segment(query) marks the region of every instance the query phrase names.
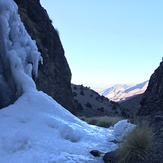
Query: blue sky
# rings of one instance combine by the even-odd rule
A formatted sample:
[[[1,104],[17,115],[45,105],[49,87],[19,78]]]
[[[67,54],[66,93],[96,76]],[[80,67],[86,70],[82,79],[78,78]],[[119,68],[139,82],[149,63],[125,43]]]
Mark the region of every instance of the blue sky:
[[[63,0],[54,0],[50,1],[44,0],[40,0],[42,5],[47,11],[53,23],[54,27],[59,31],[60,36],[70,68],[72,72],[72,83],[77,84],[81,84],[92,87],[107,87],[114,84],[133,83],[139,83],[149,79],[151,75],[158,66],[162,59],[163,55],[163,13],[162,9],[163,5],[163,0],[110,0],[71,0],[67,1]]]

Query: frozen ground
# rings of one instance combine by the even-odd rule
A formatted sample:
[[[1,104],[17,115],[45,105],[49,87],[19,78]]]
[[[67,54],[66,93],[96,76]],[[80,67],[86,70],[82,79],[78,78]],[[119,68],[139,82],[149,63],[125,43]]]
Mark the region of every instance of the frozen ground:
[[[91,163],[102,162],[102,159],[93,157],[89,152],[94,149],[97,149],[104,152],[115,150],[117,147],[117,145],[109,141],[123,139],[123,137],[134,127],[125,120],[118,122],[114,127],[107,129],[102,128],[89,125],[82,121],[77,118],[57,103],[50,97],[42,92],[38,92],[37,90],[31,90],[24,94],[12,105],[4,109],[0,110],[0,131],[1,129],[0,138],[0,163],[20,163],[24,162],[29,163],[58,163],[62,162],[67,163],[77,163],[75,162],[84,163],[88,162]]]

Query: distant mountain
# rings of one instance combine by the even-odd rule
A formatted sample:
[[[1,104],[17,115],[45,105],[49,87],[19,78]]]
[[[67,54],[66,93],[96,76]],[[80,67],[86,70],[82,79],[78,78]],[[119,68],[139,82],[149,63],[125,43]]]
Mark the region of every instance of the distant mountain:
[[[148,82],[150,81],[145,81],[145,82],[137,84],[119,84],[115,85],[112,87],[105,89],[102,90],[98,89],[97,90],[95,89],[99,94],[104,96],[108,98],[109,100],[117,102],[121,102],[130,98],[136,95],[143,94],[146,89],[148,85]]]

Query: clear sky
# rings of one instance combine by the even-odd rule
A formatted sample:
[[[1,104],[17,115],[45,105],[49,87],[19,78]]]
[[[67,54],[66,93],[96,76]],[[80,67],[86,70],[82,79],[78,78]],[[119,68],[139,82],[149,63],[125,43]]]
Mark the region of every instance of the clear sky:
[[[135,83],[139,83],[148,80],[161,61],[163,56],[163,0],[67,0],[40,0],[41,4],[47,11],[50,18],[53,22],[54,27],[59,31],[60,37],[65,51],[65,55],[68,61],[72,74],[72,83],[77,84],[81,84],[92,87],[106,87],[114,84]]]

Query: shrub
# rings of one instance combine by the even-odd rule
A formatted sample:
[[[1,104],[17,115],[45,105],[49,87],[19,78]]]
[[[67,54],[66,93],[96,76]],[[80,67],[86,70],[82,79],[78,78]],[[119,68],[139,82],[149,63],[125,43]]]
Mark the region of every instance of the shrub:
[[[97,95],[97,97],[95,99],[100,102],[103,102],[105,98],[104,97],[104,96]]]
[[[102,127],[106,127],[107,128],[114,125],[115,124],[119,121],[123,119],[120,117],[114,117],[104,116],[102,117],[92,117],[88,118],[84,117],[79,117],[80,119],[88,123],[89,124],[90,124]]]
[[[112,108],[112,110],[117,110],[117,106],[115,105],[113,105]]]
[[[111,100],[109,101],[113,104],[115,104],[117,103]]]
[[[79,103],[77,99],[73,100],[75,101],[75,103],[77,110],[83,110],[83,107],[81,103]]]
[[[114,125],[119,121],[123,119],[120,117],[116,117],[102,116],[104,117],[99,117],[98,121],[97,126],[104,127],[108,128],[109,127]]]
[[[119,163],[127,163],[131,161],[132,159],[136,159],[145,160],[147,155],[151,153],[154,143],[155,134],[153,130],[149,125],[148,123],[143,123],[139,125],[126,137],[126,138],[122,143],[121,147],[117,150],[117,152],[116,156],[118,160]]]
[[[92,108],[92,106],[88,101],[85,105],[89,108]]]
[[[79,116],[78,118],[83,121],[87,121],[85,119],[87,118],[84,116]]]
[[[75,89],[73,90],[77,90],[77,86],[75,84],[73,88]]]
[[[101,112],[104,112],[104,108],[102,107],[97,109],[97,110]]]
[[[77,95],[77,93],[75,92],[73,92],[73,96],[76,97]]]
[[[84,86],[82,85],[80,85],[80,90],[83,91],[84,90]]]
[[[99,96],[98,95],[95,99],[98,101],[99,100]]]
[[[97,117],[88,117],[90,118],[83,116],[79,117],[78,118],[88,123],[89,124],[96,125],[97,123]]]
[[[83,97],[84,95],[84,91],[82,90],[81,89],[80,93]]]
[[[90,97],[93,97],[93,94],[91,94]]]
[[[77,109],[79,110],[83,110],[83,107],[81,103],[77,103]]]
[[[88,118],[86,119],[87,123],[91,124],[92,125],[96,125],[98,120],[97,119],[96,117],[90,117],[92,118]]]

